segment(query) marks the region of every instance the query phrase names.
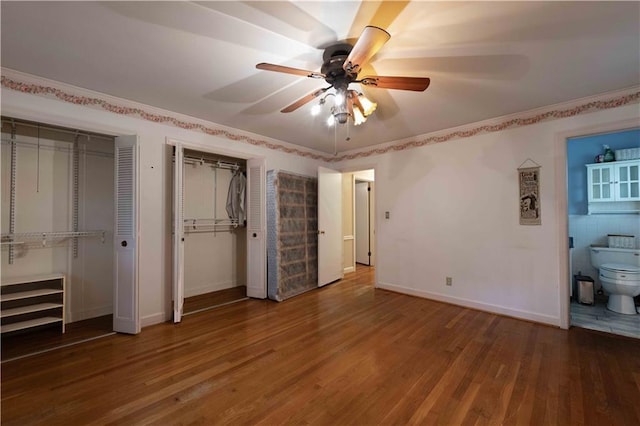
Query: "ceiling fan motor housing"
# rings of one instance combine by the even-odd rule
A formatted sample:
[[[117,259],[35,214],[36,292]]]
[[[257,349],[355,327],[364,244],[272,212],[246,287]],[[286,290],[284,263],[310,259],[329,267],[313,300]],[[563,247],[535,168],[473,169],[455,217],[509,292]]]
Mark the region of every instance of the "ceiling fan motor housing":
[[[343,69],[343,66],[352,48],[351,44],[340,43],[329,47],[325,51],[323,55],[324,62],[321,68],[321,73],[325,75],[325,81],[334,86],[336,90],[346,90],[349,84],[357,78],[357,72],[348,72]]]

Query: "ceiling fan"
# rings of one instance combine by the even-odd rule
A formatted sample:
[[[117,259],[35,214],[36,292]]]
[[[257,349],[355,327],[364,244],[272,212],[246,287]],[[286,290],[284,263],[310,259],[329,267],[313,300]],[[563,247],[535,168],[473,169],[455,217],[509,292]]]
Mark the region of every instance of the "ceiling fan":
[[[430,79],[425,77],[380,76],[371,75],[358,78],[358,75],[365,65],[390,38],[390,34],[382,28],[371,26],[366,26],[355,44],[339,43],[332,45],[325,49],[323,56],[323,64],[320,72],[311,71],[267,63],[260,63],[255,66],[259,69],[297,75],[312,78],[325,80],[330,85],[315,91],[303,97],[280,111],[284,113],[292,112],[323,94],[329,89],[334,88],[336,93],[327,94],[336,96],[336,103],[332,110],[331,119],[343,124],[351,117],[356,125],[361,124],[375,110],[376,105],[354,90],[349,89],[350,83],[359,83],[366,87],[418,91],[425,91],[430,83]],[[320,105],[324,104],[326,96],[320,99]]]

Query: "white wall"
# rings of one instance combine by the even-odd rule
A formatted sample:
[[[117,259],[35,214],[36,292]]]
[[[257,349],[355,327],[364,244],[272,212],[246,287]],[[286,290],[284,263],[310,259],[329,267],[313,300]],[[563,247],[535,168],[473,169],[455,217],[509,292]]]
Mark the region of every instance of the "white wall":
[[[70,173],[71,155],[67,152],[63,152],[55,149],[68,150],[69,144],[44,137],[40,138],[41,149],[37,149],[38,140],[35,129],[28,128],[25,135],[18,135],[16,139],[29,144],[17,144],[15,232],[17,233],[63,231],[69,230],[71,210]],[[68,244],[50,244],[44,249],[39,242],[15,246],[14,264],[8,264],[8,246],[2,246],[2,277],[5,278],[62,272],[66,272],[68,264]],[[2,144],[2,233],[9,233],[10,161],[10,145]],[[3,141],[9,138],[8,133],[2,133]],[[5,125],[2,131],[9,131]]]
[[[112,237],[113,223],[113,192],[114,148],[112,140],[90,139],[83,136],[78,139],[80,152],[79,168],[78,227],[79,231],[100,230],[105,231],[105,240],[96,237],[78,238],[77,258],[73,253],[72,241],[68,239],[47,240],[44,247],[39,240],[16,246],[13,265],[8,263],[8,246],[2,247],[2,279],[63,272],[66,276],[65,321],[72,322],[112,313],[113,251]],[[72,231],[73,227],[72,220],[72,147],[73,135],[43,129],[17,124],[16,208],[15,233],[31,233]],[[2,233],[9,233],[10,145],[2,144]],[[3,133],[3,140],[9,140],[9,133]],[[2,131],[10,132],[9,126],[5,125]]]
[[[246,231],[244,227],[233,228],[229,227],[222,227],[214,232],[196,233],[185,233],[184,280],[184,296],[188,297],[233,287],[246,285]],[[227,219],[226,202],[230,182],[233,175],[232,170],[214,168],[207,164],[186,164],[184,170],[184,219]]]
[[[332,168],[348,171],[376,168],[377,286],[551,324],[562,324],[560,295],[562,282],[567,284],[568,270],[560,263],[561,254],[567,251],[565,176],[556,175],[566,161],[566,148],[557,139],[563,134],[578,135],[578,130],[639,117],[636,104],[505,130],[432,145],[332,164]],[[159,322],[170,316],[171,243],[170,202],[170,153],[165,144],[167,136],[241,158],[264,156],[268,169],[279,169],[314,177],[320,162],[252,145],[51,99],[2,89],[3,115],[117,134],[138,134],[141,146],[140,253],[140,307],[143,325]],[[516,168],[528,158],[541,165],[542,226],[518,226],[518,194]],[[453,287],[444,286],[446,276],[453,277]],[[123,100],[113,98],[112,103],[123,104]],[[384,211],[390,211],[390,219],[384,219]]]
[[[2,113],[6,116],[117,135],[138,134],[140,143],[140,228],[139,253],[140,313],[143,326],[165,321],[171,317],[171,281],[172,273],[171,258],[171,192],[166,189],[171,187],[170,151],[166,144],[167,137],[186,142],[194,146],[241,158],[265,157],[267,170],[278,169],[314,177],[322,162],[228,139],[157,123],[44,97],[2,89]],[[101,95],[100,97],[118,105],[133,105],[124,100]],[[167,112],[144,106],[145,111],[155,111],[162,116]],[[69,91],[78,90],[60,83],[55,85]],[[190,117],[184,117],[189,122],[203,122]],[[183,117],[177,114],[172,116]]]
[[[604,123],[636,118],[638,113],[637,104],[496,132],[367,158],[351,160],[337,165],[344,170],[356,170],[374,167],[376,180],[377,286],[399,291],[555,325],[561,325],[560,287],[567,279],[561,272],[560,250],[567,250],[566,239],[559,234],[566,219],[566,211],[559,213],[563,204],[560,188],[567,185],[565,177],[556,175],[557,164],[566,164],[566,146],[556,147],[559,134]],[[542,226],[522,226],[518,224],[518,192],[517,169],[528,157],[541,165]],[[445,286],[446,276],[453,277],[453,286]],[[390,219],[384,219],[384,211],[390,211]]]
[[[104,154],[81,154],[79,165],[79,230],[106,230],[104,242],[98,238],[80,238],[78,245],[78,258],[71,257],[71,272],[69,294],[68,318],[70,322],[111,314],[113,310],[113,237],[114,215],[114,141],[98,140],[94,137],[86,146],[92,150]]]

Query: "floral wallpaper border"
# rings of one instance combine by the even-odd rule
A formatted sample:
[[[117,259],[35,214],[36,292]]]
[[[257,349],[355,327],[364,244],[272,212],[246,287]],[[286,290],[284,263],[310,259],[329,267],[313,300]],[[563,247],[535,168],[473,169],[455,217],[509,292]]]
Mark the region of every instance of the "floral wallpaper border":
[[[62,101],[78,105],[97,107],[116,114],[131,116],[137,116],[142,119],[156,123],[169,124],[184,129],[201,131],[207,134],[226,138],[235,141],[247,143],[265,148],[299,156],[329,162],[336,162],[379,155],[448,141],[455,138],[467,138],[483,132],[487,133],[500,131],[510,128],[536,124],[544,120],[566,118],[594,111],[615,108],[640,101],[640,91],[621,96],[608,100],[591,101],[583,104],[564,109],[551,110],[536,114],[529,117],[509,119],[501,123],[490,125],[483,125],[467,130],[454,131],[440,136],[429,136],[422,138],[418,137],[414,140],[337,156],[325,156],[306,151],[235,133],[222,129],[182,120],[166,115],[161,115],[150,113],[141,108],[136,108],[120,106],[95,97],[82,96],[74,95],[53,87],[21,82],[2,76],[1,81],[1,86],[7,89],[30,94],[45,96],[52,96]]]

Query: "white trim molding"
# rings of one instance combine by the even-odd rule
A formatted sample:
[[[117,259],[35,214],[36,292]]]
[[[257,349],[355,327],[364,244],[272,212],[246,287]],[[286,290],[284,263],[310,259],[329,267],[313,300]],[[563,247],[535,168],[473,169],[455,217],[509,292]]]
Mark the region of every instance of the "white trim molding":
[[[506,307],[448,295],[409,288],[392,284],[379,282],[376,287],[382,289],[413,296],[478,310],[524,320],[560,327],[560,319],[557,317],[521,310]]]

